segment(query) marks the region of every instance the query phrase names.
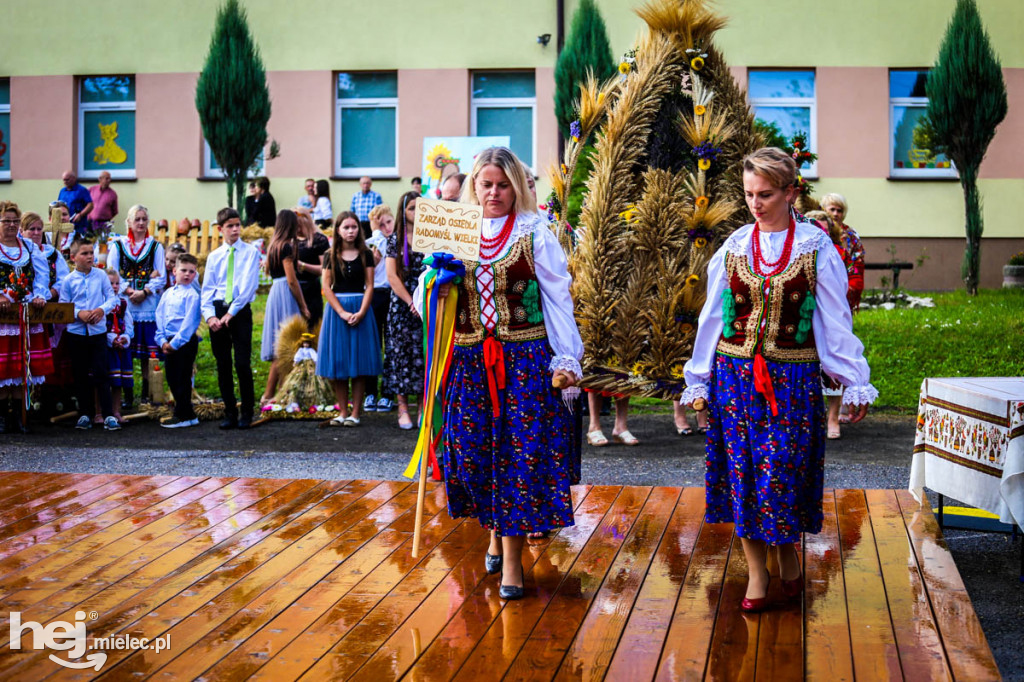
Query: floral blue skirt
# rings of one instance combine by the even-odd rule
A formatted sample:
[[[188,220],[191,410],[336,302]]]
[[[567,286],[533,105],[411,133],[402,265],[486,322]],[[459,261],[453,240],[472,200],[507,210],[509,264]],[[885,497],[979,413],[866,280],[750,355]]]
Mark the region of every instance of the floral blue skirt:
[[[136,320],[134,323],[134,332],[132,341],[130,347],[133,357],[138,358],[150,358],[154,356],[161,360],[163,359],[163,353],[155,341],[157,326],[156,321],[146,321]]]
[[[825,441],[826,431],[819,363],[766,363],[771,376],[779,414],[773,417],[766,399],[754,390],[753,361],[718,354],[709,386],[709,427],[706,444],[706,521],[711,522],[733,522],[738,536],[775,545],[798,542],[802,533],[817,533],[821,531]]]
[[[552,388],[549,366],[553,354],[546,339],[524,342],[507,342],[503,344],[507,389],[499,391],[500,417],[494,419],[483,358],[483,345],[455,346],[445,395],[443,464],[449,512],[452,517],[474,517],[485,527],[504,535],[516,536],[574,525],[570,484],[579,480],[580,442],[575,433],[575,421],[557,389]]]

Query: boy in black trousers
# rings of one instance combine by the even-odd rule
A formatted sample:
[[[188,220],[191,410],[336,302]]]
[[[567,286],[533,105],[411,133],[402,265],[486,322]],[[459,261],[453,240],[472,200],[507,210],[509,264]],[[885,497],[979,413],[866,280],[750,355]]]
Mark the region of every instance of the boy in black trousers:
[[[66,327],[68,348],[78,406],[79,418],[75,428],[86,430],[91,428],[95,409],[94,391],[99,397],[105,431],[114,431],[122,428],[113,415],[108,369],[106,317],[117,304],[117,297],[104,270],[94,267],[94,247],[89,240],[82,238],[75,240],[69,248],[75,268],[62,281],[58,301],[74,303],[75,320]]]
[[[161,424],[164,428],[179,428],[197,426],[199,422],[192,405],[192,370],[197,352],[199,339],[196,335],[200,322],[200,294],[193,288],[192,283],[197,273],[197,258],[191,254],[183,253],[177,257],[174,273],[176,284],[162,295],[155,314],[157,329],[155,339],[165,357],[165,368],[167,381],[175,401],[174,415],[172,419]]]
[[[225,409],[225,418],[219,426],[223,429],[238,428],[245,429],[251,425],[255,408],[255,398],[251,362],[252,332],[253,325],[250,304],[256,295],[260,262],[259,250],[240,239],[241,223],[238,212],[230,207],[218,211],[217,220],[224,243],[208,256],[203,281],[201,299],[202,316],[209,325],[211,349],[216,360],[219,386]],[[241,401],[241,415],[236,405],[232,372],[232,351],[234,355],[234,369],[237,374]]]

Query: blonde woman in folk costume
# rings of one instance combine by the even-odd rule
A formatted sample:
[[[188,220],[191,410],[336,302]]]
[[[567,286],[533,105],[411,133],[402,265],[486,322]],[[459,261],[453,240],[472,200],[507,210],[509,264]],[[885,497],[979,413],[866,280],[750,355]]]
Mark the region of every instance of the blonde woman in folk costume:
[[[820,371],[846,386],[844,401],[858,407],[855,422],[864,417],[868,404],[877,397],[860,341],[853,335],[845,266],[826,233],[812,224],[794,221],[796,165],[784,151],[765,147],[743,159],[745,201],[757,221],[734,232],[708,264],[707,300],[701,313],[693,357],[685,366],[686,389],[681,400],[685,405],[704,397],[709,407],[709,430],[706,445],[706,521],[734,523],[748,562],[748,586],[740,608],[753,612],[765,609],[770,578],[766,566],[767,550],[776,551],[785,597],[797,599],[804,587],[797,547],[802,533],[821,532],[826,431]]]
[[[142,400],[147,399],[149,394],[148,379],[149,358],[153,357],[162,358],[162,353],[156,342],[156,308],[167,281],[164,247],[148,234],[149,219],[148,209],[141,205],[133,205],[128,211],[126,219],[128,234],[115,240],[107,256],[107,269],[114,269],[120,274],[122,285],[121,294],[128,298],[128,307],[134,322],[134,335],[131,347],[133,356],[139,359],[142,373]],[[133,398],[126,390],[125,401],[130,404]]]
[[[444,472],[449,511],[453,517],[472,516],[493,533],[484,561],[489,573],[501,573],[499,595],[504,600],[523,597],[522,551],[526,535],[573,525],[570,484],[579,481],[579,458],[573,418],[560,390],[551,387],[554,376],[570,388],[581,376],[582,343],[573,315],[566,259],[556,238],[538,213],[521,163],[509,149],[495,146],[480,153],[464,186],[461,202],[482,205],[484,217],[479,262],[466,262],[466,277],[459,286],[454,349],[444,403]]]

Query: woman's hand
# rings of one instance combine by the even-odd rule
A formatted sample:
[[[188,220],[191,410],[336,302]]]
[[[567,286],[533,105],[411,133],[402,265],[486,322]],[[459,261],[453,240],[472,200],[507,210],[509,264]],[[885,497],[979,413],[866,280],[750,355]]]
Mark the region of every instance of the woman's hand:
[[[300,313],[304,319],[309,320],[311,316],[311,314],[308,308],[304,305],[300,310]]]
[[[440,286],[438,290],[438,294],[440,298],[446,298],[449,293],[451,285],[450,283],[445,283]]]
[[[135,290],[129,297],[129,299],[132,303],[137,305],[142,303],[145,300],[146,296],[145,290]]]
[[[563,389],[575,386],[576,382],[575,375],[564,370],[555,370],[552,380],[552,385],[559,388]]]
[[[362,312],[360,312],[350,314],[347,320],[350,326],[356,326],[360,323],[363,318]]]
[[[32,300],[31,304],[34,308],[38,309],[42,309],[46,304],[46,300],[41,297],[37,297]]]
[[[849,415],[850,419],[849,424],[854,424],[864,419],[866,416],[868,409],[868,404],[865,403],[858,406],[850,405],[851,408],[855,408],[857,411]]]

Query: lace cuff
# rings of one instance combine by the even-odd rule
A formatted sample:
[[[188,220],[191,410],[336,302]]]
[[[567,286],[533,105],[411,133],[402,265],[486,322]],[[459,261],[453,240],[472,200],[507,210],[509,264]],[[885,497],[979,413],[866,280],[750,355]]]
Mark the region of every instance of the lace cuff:
[[[552,358],[549,368],[552,372],[559,370],[563,370],[572,373],[578,382],[582,377],[582,369],[579,361],[575,358],[569,355],[560,355]]]
[[[843,396],[842,403],[849,405],[860,405],[873,403],[878,397],[878,391],[870,384],[867,385],[846,387]]]
[[[688,385],[684,391],[679,401],[683,405],[690,405],[695,399],[702,398],[708,401],[708,392],[706,384],[701,383],[699,384]]]

